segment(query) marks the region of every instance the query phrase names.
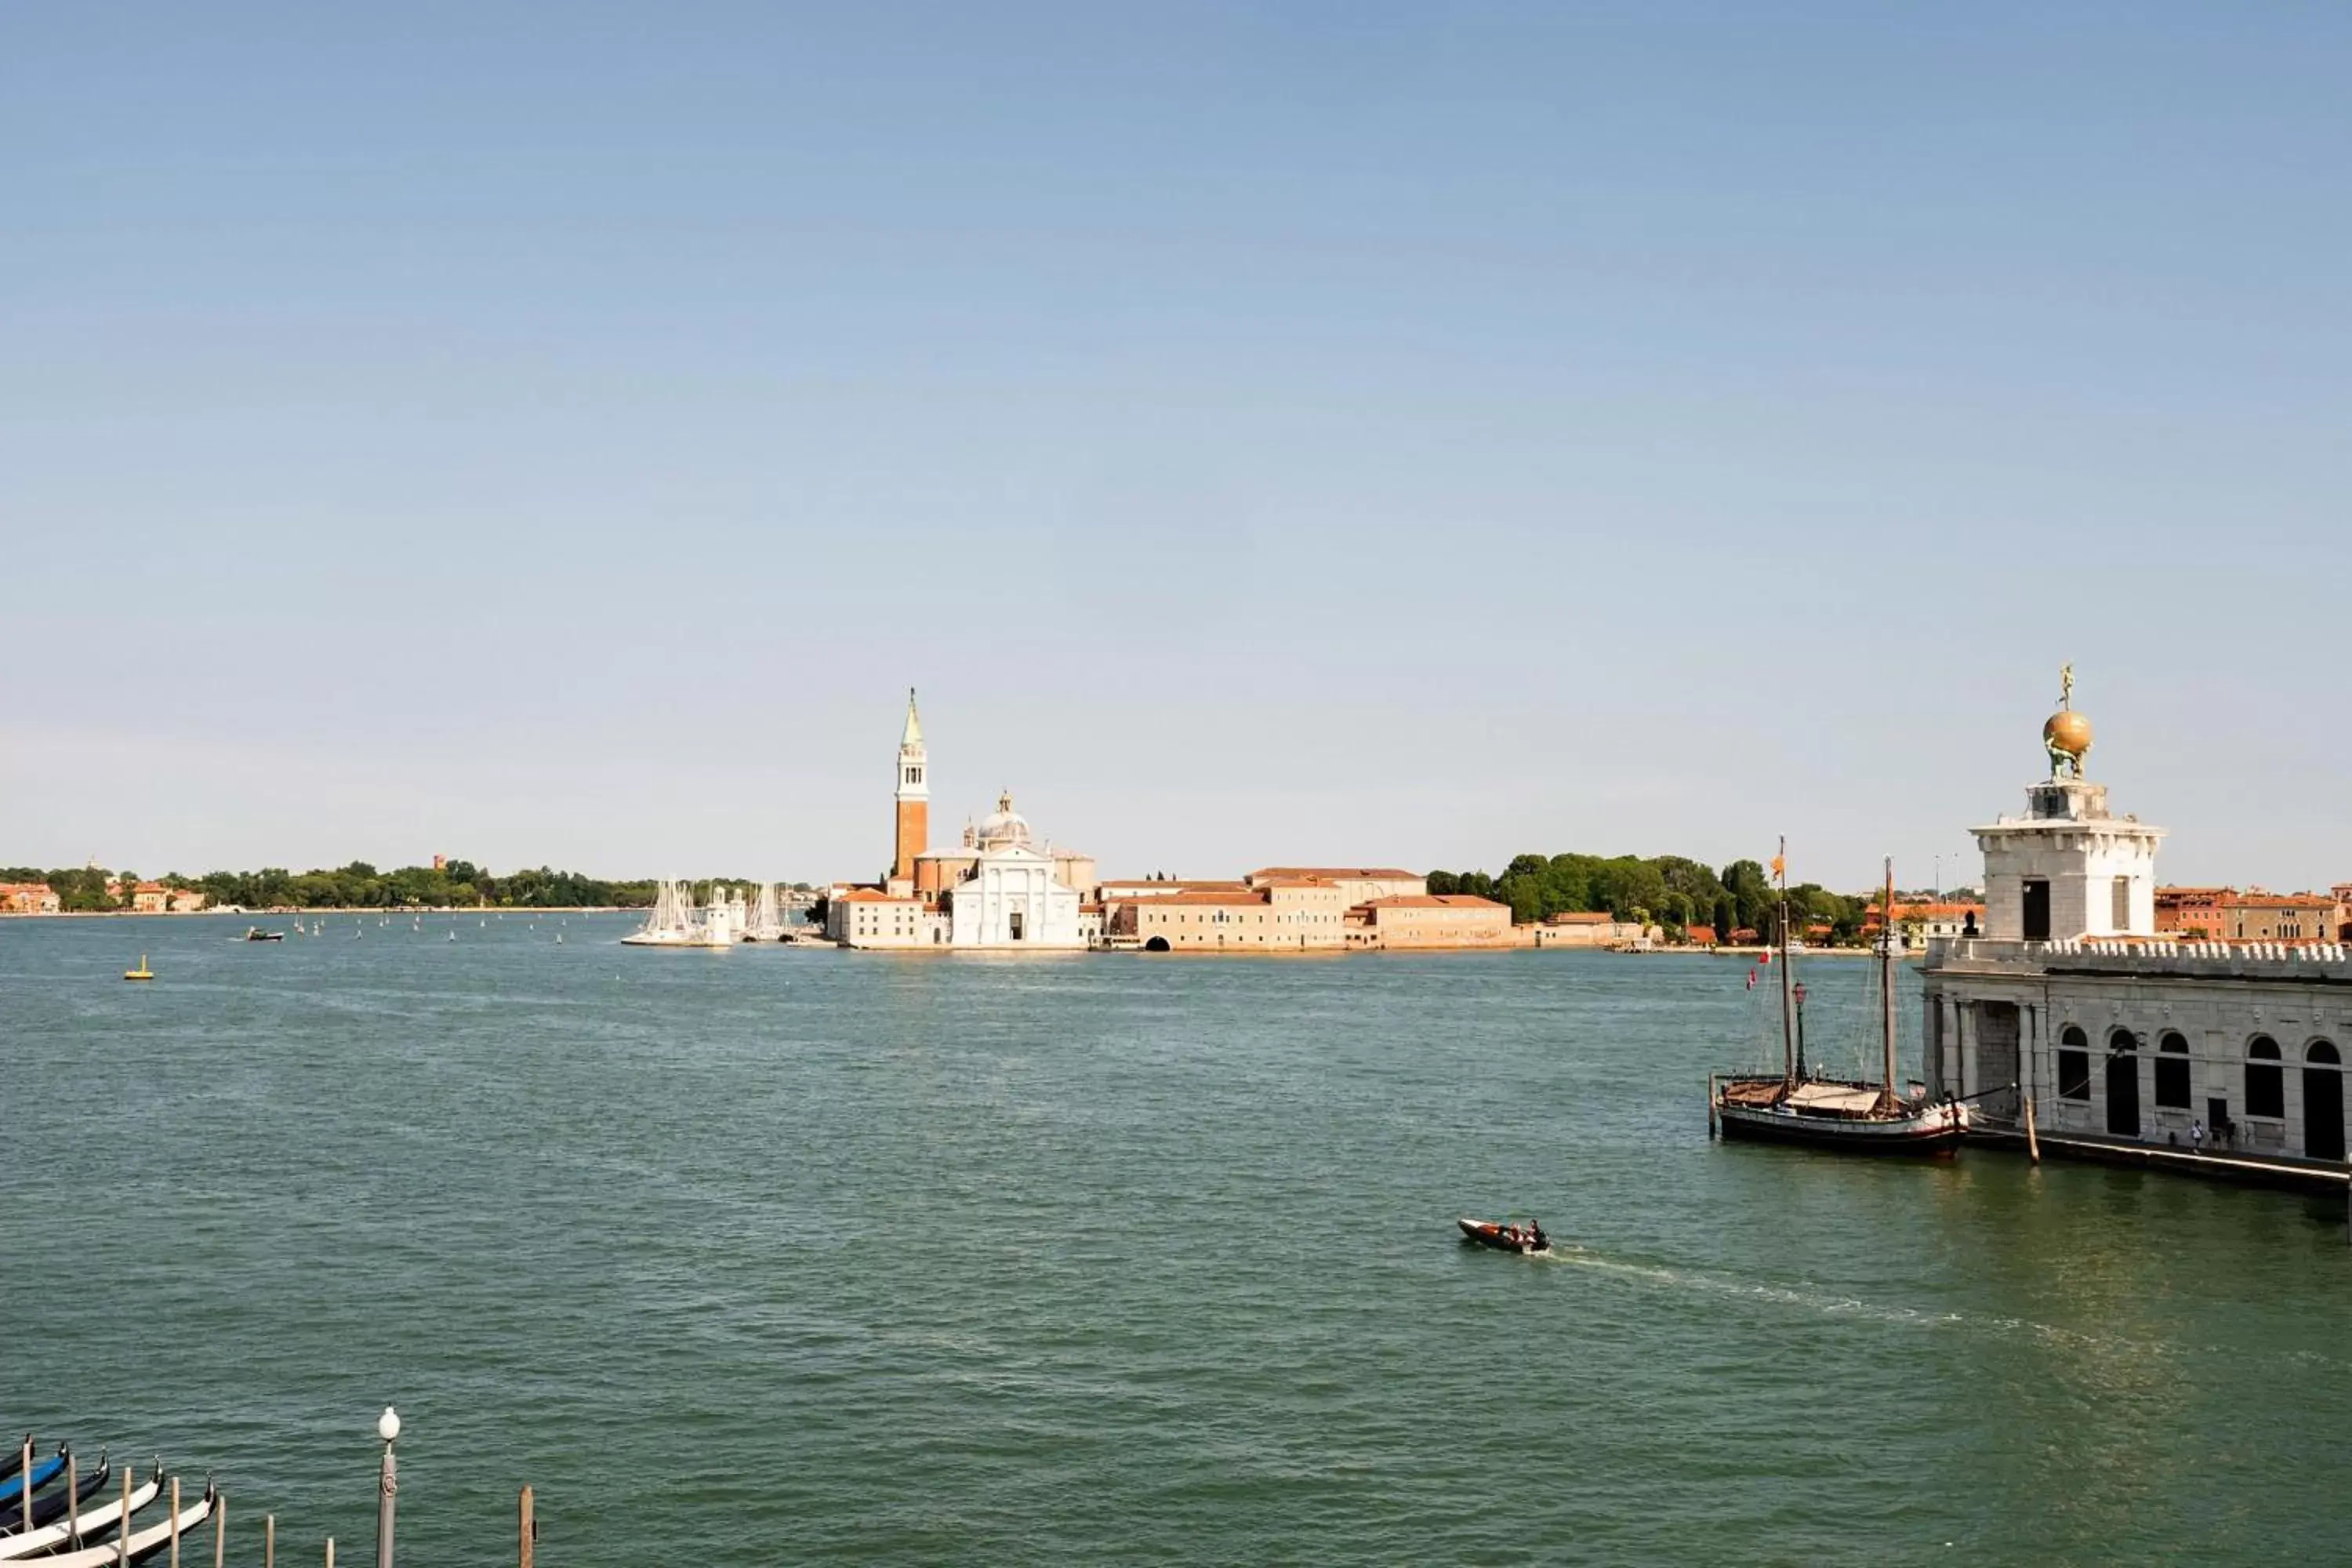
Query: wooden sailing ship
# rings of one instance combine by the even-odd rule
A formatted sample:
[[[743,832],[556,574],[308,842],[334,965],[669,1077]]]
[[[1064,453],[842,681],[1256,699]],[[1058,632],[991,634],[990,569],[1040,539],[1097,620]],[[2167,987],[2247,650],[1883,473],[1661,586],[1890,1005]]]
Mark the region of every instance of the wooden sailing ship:
[[[1778,955],[1784,1066],[1780,1075],[1718,1075],[1710,1083],[1711,1121],[1723,1137],[1796,1143],[1868,1153],[1948,1154],[1965,1136],[1969,1121],[1968,1106],[1951,1100],[1900,1093],[1896,1070],[1895,931],[1891,859],[1887,863],[1879,939],[1883,1077],[1878,1083],[1821,1078],[1808,1072],[1801,1051],[1783,842],[1774,866],[1780,891]]]

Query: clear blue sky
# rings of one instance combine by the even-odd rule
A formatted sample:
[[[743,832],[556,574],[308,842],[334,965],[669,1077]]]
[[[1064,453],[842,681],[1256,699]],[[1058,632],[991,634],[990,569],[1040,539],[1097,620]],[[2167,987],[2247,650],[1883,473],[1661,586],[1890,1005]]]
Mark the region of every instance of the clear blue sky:
[[[1332,859],[1496,868],[1521,849],[1754,856],[1788,832],[1798,872],[1857,885],[1887,851],[1920,883],[2042,769],[2036,732],[2070,658],[2118,807],[2172,828],[2166,876],[2299,885],[2352,877],[2345,510],[2352,442],[2352,10],[2337,5],[1869,5],[415,4],[374,8],[225,3],[203,6],[13,5],[0,11],[1,859],[175,868],[465,857],[627,873],[872,874],[887,853],[892,752],[906,686],[922,688],[942,835],[1009,784],[1038,827],[1123,874]]]

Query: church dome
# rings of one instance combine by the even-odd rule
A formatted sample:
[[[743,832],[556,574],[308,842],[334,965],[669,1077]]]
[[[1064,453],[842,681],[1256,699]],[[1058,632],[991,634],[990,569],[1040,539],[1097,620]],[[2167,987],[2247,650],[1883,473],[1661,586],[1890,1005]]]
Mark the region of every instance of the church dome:
[[[1031,831],[1027,820],[1013,809],[1012,798],[1009,792],[1001,795],[996,811],[982,823],[977,833],[981,847],[989,848],[1009,846],[1028,846],[1031,841]]]

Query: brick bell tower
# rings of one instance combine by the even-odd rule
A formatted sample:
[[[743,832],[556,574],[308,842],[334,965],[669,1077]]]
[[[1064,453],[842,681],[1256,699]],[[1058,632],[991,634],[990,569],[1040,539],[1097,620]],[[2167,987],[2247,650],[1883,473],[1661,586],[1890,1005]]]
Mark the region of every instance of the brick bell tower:
[[[928,809],[927,753],[919,723],[914,690],[911,687],[898,752],[896,797],[896,830],[892,880],[912,879],[916,873],[916,859],[928,849]]]

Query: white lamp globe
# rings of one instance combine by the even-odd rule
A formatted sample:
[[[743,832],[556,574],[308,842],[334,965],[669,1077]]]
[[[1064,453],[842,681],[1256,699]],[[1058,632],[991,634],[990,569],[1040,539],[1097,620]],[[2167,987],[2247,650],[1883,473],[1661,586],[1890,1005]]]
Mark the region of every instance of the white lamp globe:
[[[382,1440],[388,1444],[395,1440],[401,1428],[401,1421],[394,1408],[387,1405],[377,1422],[377,1430]]]

